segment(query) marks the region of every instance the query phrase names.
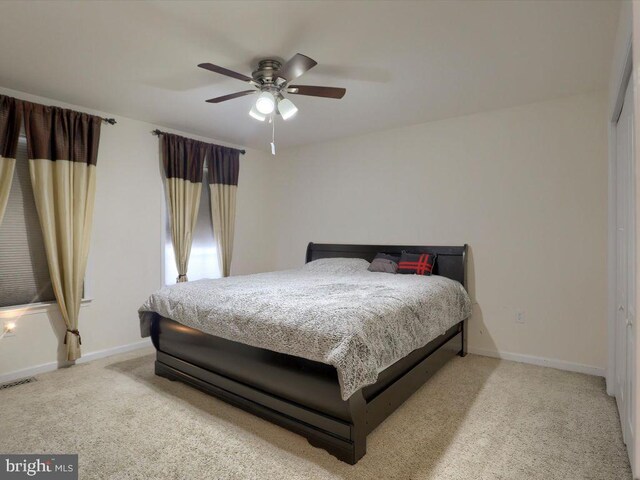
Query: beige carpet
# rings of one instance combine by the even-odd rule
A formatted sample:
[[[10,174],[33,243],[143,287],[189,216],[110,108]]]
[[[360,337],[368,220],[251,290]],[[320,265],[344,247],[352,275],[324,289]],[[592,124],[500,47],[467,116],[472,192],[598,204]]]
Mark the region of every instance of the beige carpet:
[[[80,479],[466,479],[579,479],[618,480],[632,478],[613,400],[605,394],[604,379],[471,355],[452,361],[368,437],[368,454],[354,467],[340,462],[322,450],[310,446],[305,439],[215,399],[185,385],[153,376],[153,355],[148,351],[109,358],[39,376],[37,382],[0,391],[0,453],[79,453]]]

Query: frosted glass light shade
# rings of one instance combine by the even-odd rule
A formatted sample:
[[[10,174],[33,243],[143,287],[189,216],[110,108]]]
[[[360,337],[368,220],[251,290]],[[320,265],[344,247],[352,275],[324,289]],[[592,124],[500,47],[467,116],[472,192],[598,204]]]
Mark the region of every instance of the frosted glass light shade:
[[[275,99],[273,95],[269,92],[262,92],[259,96],[256,102],[255,106],[258,112],[264,115],[270,114],[274,111],[275,107]]]
[[[296,114],[298,110],[296,106],[288,99],[284,98],[278,102],[278,110],[284,121],[290,118]]]
[[[266,118],[266,116],[260,113],[257,109],[255,105],[254,105],[249,112],[249,115],[253,118],[259,121],[264,121]]]

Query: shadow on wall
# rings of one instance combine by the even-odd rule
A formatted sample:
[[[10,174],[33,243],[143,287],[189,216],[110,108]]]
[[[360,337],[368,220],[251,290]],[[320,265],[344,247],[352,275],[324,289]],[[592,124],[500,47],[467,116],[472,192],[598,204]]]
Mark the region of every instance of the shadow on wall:
[[[477,297],[476,284],[476,274],[474,255],[474,249],[468,245],[467,256],[467,263],[466,278],[467,290],[472,302],[472,315],[467,324],[467,347],[472,349],[475,347],[490,351],[498,351],[497,347],[485,325],[482,309]]]
[[[285,452],[312,464],[311,469],[320,469],[339,478],[365,479],[378,478],[430,478],[430,473],[438,468],[454,442],[472,407],[498,364],[496,360],[488,359],[472,364],[468,358],[457,357],[450,361],[367,438],[367,454],[354,466],[343,463],[321,449],[312,447],[304,438],[229,405],[190,386],[153,375],[154,355],[131,359],[105,367],[117,371],[142,384],[160,398],[167,412],[195,411],[207,435],[192,431],[181,431],[178,413],[162,421],[177,427],[165,433],[174,442],[189,441],[181,435],[194,436],[200,439],[202,452],[216,448],[213,437],[226,437],[240,448],[248,450],[271,448]],[[193,468],[197,470],[199,462],[194,459]],[[150,424],[146,428],[156,428]]]

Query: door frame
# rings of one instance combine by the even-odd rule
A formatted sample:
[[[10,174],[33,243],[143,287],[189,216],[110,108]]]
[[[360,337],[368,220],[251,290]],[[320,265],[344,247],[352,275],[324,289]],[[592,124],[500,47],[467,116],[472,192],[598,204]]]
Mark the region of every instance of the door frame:
[[[608,322],[608,358],[606,374],[606,380],[607,392],[610,396],[614,396],[615,374],[615,330],[616,308],[616,199],[616,162],[617,158],[616,145],[616,138],[617,123],[621,113],[628,84],[632,81],[633,68],[632,59],[632,49],[631,38],[627,45],[623,70],[618,87],[615,105],[609,116],[608,128],[609,132],[608,191],[608,237],[607,260],[608,292],[607,314]]]
[[[633,84],[634,80],[632,53],[632,38],[630,37],[627,43],[624,62],[617,87],[616,102],[609,115],[608,128],[609,137],[608,190],[608,235],[607,258],[608,293],[607,311],[608,351],[608,358],[606,374],[606,390],[609,395],[614,396],[616,392],[616,317],[617,305],[616,284],[617,224],[616,195],[617,185],[617,124],[621,114],[628,86]],[[636,474],[635,455],[637,438],[633,438],[631,444],[627,444],[627,449],[632,471]],[[637,210],[637,191],[634,173],[633,188],[634,202],[632,208]],[[633,391],[633,402],[634,416],[637,415],[636,407],[638,402],[637,393]],[[636,360],[638,353],[638,342],[634,338]],[[633,159],[632,169],[635,173],[637,159]],[[630,247],[634,249],[634,259],[638,247],[634,244]],[[622,418],[623,412],[620,412],[621,422],[628,421]],[[637,241],[635,230],[632,237]],[[637,292],[634,292],[635,301],[637,302]],[[630,106],[635,112],[635,104]],[[636,91],[633,91],[634,104]],[[636,372],[634,371],[634,383],[636,379]],[[625,424],[621,424],[622,429],[626,428]],[[634,331],[639,327],[634,324]],[[633,431],[636,436],[639,432]],[[637,219],[637,211],[634,214]],[[635,264],[631,267],[635,270]],[[632,368],[637,369],[636,364]],[[635,225],[636,230],[639,225]]]

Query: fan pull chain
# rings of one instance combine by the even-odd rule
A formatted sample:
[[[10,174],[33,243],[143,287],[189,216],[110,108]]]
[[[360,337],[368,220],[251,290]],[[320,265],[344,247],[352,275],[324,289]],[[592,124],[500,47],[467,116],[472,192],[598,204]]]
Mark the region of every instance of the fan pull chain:
[[[275,155],[275,122],[273,116],[273,114],[270,119],[270,121],[272,124],[272,134],[271,151],[272,155],[276,156]]]

